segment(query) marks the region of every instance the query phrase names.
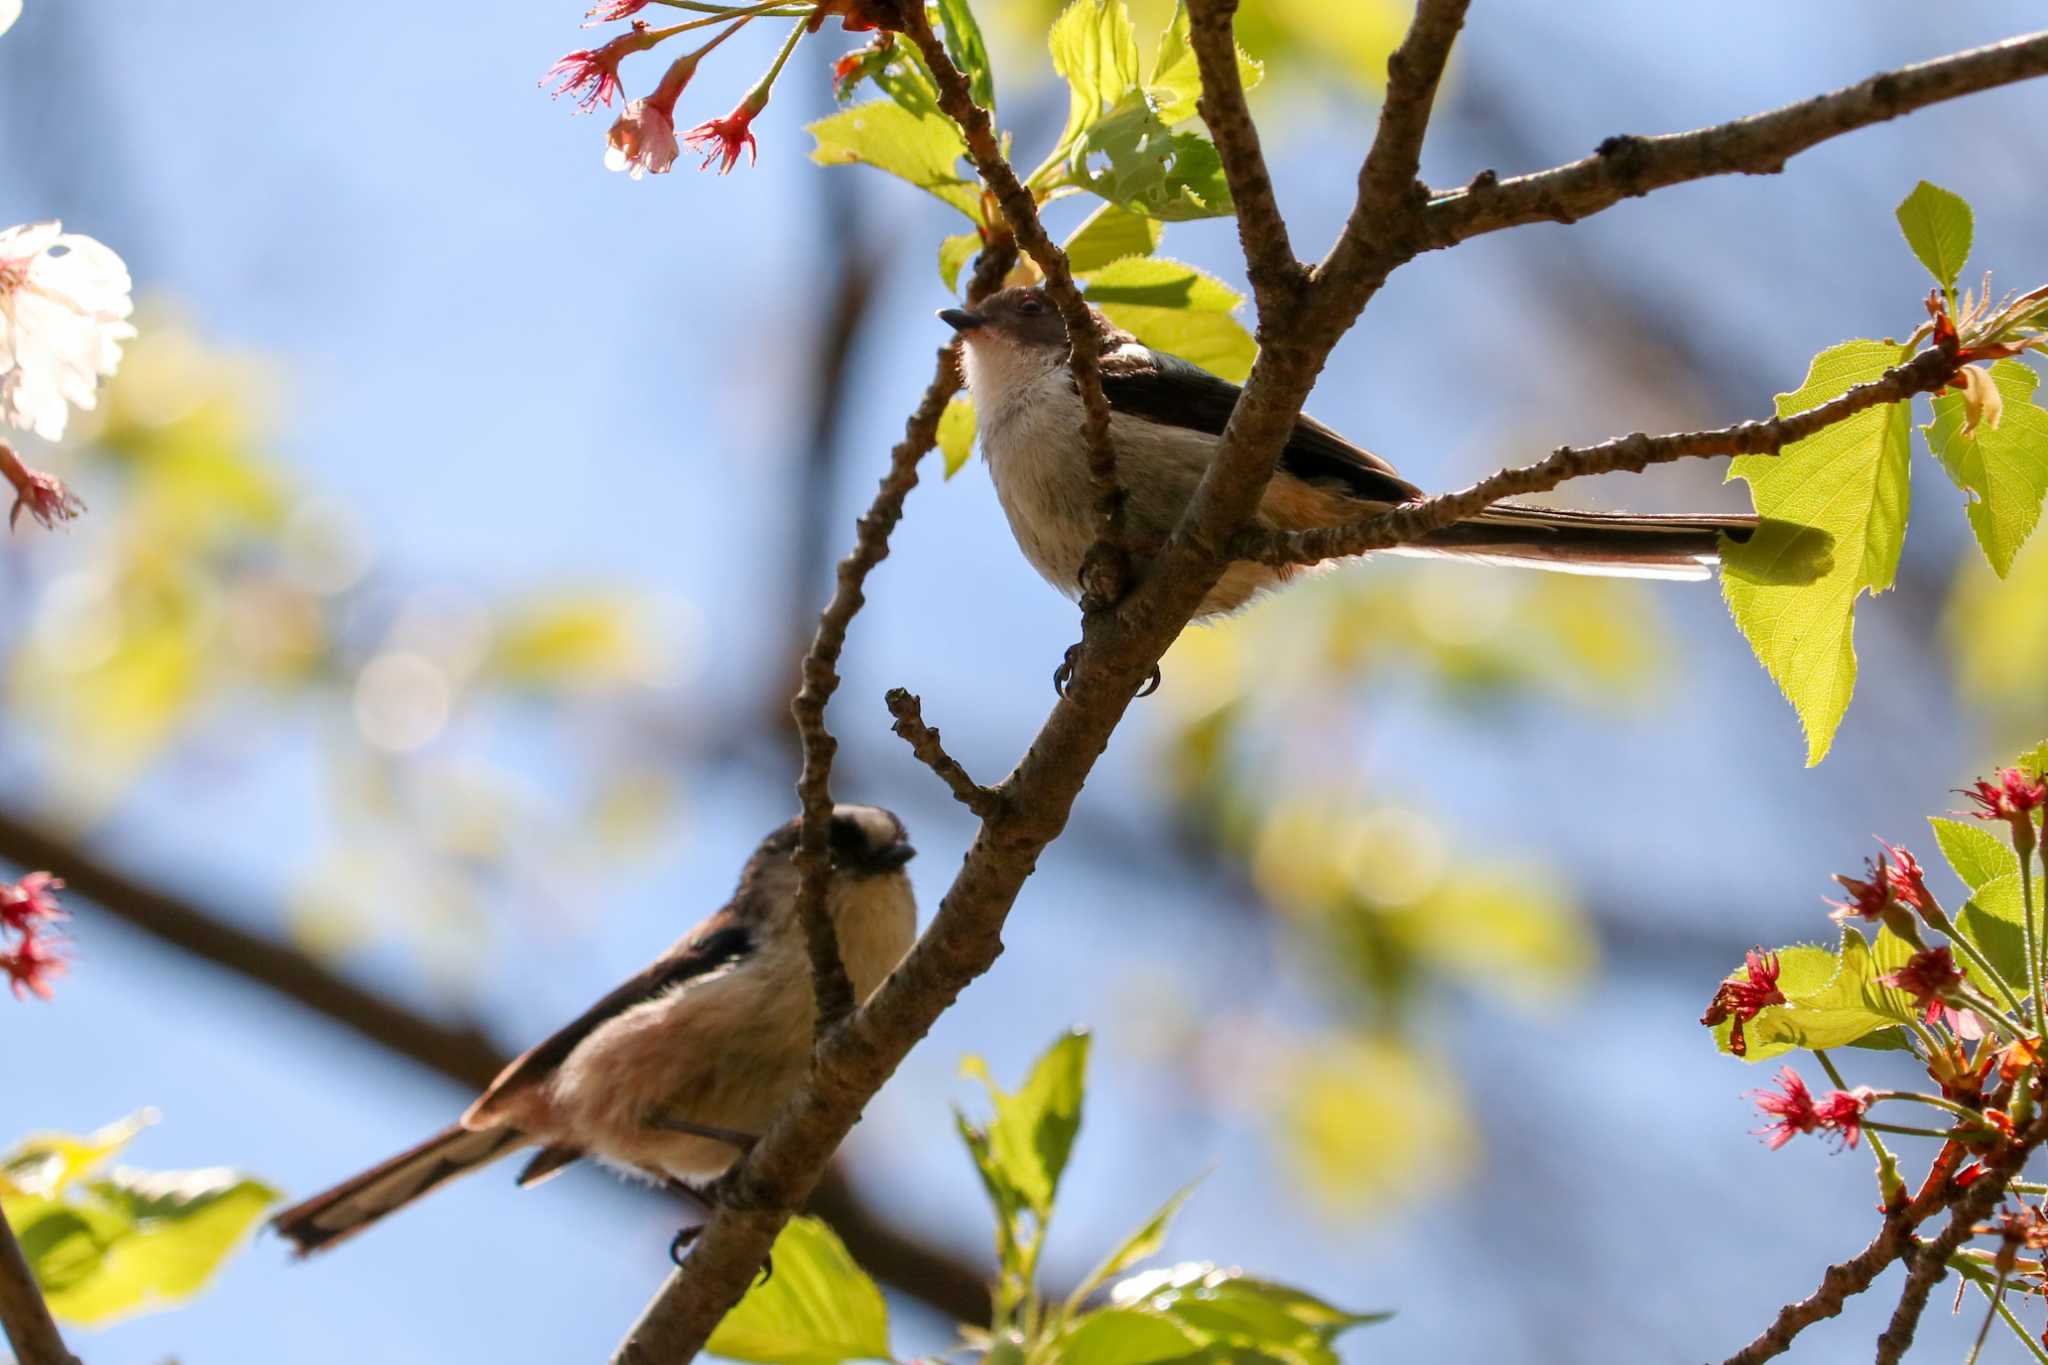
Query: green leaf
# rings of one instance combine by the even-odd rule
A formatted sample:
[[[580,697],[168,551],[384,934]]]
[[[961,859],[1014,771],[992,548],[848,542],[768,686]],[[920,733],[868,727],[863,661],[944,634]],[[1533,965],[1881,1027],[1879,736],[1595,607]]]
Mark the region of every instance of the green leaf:
[[[1972,896],[1955,917],[1958,931],[1976,945],[1996,971],[2024,997],[2029,976],[2025,962],[2023,921],[2024,905],[2021,883],[2016,869],[1974,887]]]
[[[1843,926],[1837,973],[1825,988],[1795,997],[1788,990],[1789,1004],[1767,1008],[1746,1024],[1750,1060],[1761,1060],[1769,1046],[1780,1044],[1809,1049],[1845,1046],[1879,1030],[1918,1018],[1910,996],[1894,988],[1878,984],[1875,977],[1894,971],[1912,957],[1912,948],[1887,930],[1881,931],[1873,948],[1853,926]]]
[[[773,1244],[774,1275],[755,1282],[738,1305],[721,1321],[705,1346],[710,1353],[736,1360],[781,1365],[837,1365],[844,1360],[891,1359],[886,1306],[877,1285],[862,1271],[830,1228],[816,1218],[793,1217]]]
[[[982,1146],[975,1154],[993,1194],[999,1183],[1015,1193],[1042,1223],[1050,1216],[1058,1185],[1080,1125],[1090,1038],[1078,1029],[1061,1037],[1042,1055],[1022,1087],[1012,1095],[997,1088],[980,1058],[970,1056],[963,1061],[962,1072],[982,1081],[992,1102],[995,1116],[981,1135]]]
[[[1973,216],[1968,202],[1958,195],[1922,180],[1895,210],[1897,219],[1912,252],[1951,296],[1972,244]]]
[[[68,1321],[95,1325],[176,1304],[197,1294],[280,1194],[270,1186],[227,1169],[153,1173],[118,1170],[110,1177],[91,1181],[65,1199],[5,1200],[6,1211],[54,1314]]]
[[[1908,509],[1910,409],[1905,402],[1869,408],[1787,447],[1776,457],[1746,456],[1733,459],[1728,478],[1746,478],[1763,524],[1745,544],[1723,543],[1723,599],[1757,656],[1797,712],[1806,734],[1808,767],[1825,757],[1851,696],[1856,668],[1851,621],[1856,600],[1863,592],[1882,592],[1891,586],[1903,541]],[[1775,400],[1780,416],[1805,411],[1881,374],[1905,358],[1904,349],[1886,341],[1850,341],[1817,355],[1802,387]]]
[[[964,466],[971,456],[976,429],[975,411],[972,400],[961,394],[952,398],[942,413],[937,432],[937,443],[944,461],[944,477],[950,479]]]
[[[1140,1365],[1183,1360],[1205,1343],[1170,1317],[1133,1308],[1109,1308],[1084,1316],[1060,1338],[1056,1359],[1063,1365]]]
[[[1116,261],[1092,273],[1085,295],[1115,323],[1137,335],[1147,346],[1175,354],[1235,382],[1243,382],[1257,353],[1256,343],[1230,313],[1243,298],[1220,281],[1191,266],[1165,258],[1134,257]]]
[[[1969,495],[1965,512],[1988,563],[2001,579],[2009,573],[2015,555],[2036,526],[2048,487],[2048,413],[2030,401],[2039,381],[2031,366],[2007,358],[1991,366],[1991,376],[2005,403],[2000,425],[1981,424],[1973,434],[1964,435],[1965,399],[1961,393],[1947,392],[1933,399],[1934,420],[1922,429],[1930,449],[1957,487]]]
[[[155,1111],[145,1109],[85,1136],[54,1132],[30,1134],[0,1159],[0,1198],[21,1194],[54,1198],[63,1194],[68,1186],[89,1174],[124,1149],[136,1135],[156,1121]]]
[[[1998,877],[2011,876],[2016,878],[2019,869],[2016,855],[2008,845],[1978,823],[1929,816],[1929,822],[1944,856],[1960,880],[1973,892]]]
[[[938,260],[940,274],[948,290],[957,294],[959,275],[965,265],[979,253],[983,244],[979,231],[945,237],[940,244]]]
[[[1068,1312],[1073,1313],[1100,1287],[1115,1276],[1157,1253],[1163,1246],[1167,1232],[1174,1217],[1198,1184],[1198,1180],[1189,1183],[1173,1194],[1149,1220],[1129,1236],[1084,1278],[1068,1298]]]
[[[1169,1318],[1195,1335],[1204,1346],[1229,1348],[1227,1359],[1248,1360],[1247,1352],[1267,1354],[1302,1365],[1340,1365],[1331,1344],[1352,1327],[1386,1320],[1390,1313],[1348,1313],[1304,1292],[1198,1261],[1147,1273],[1120,1282],[1111,1293],[1116,1307],[1137,1308]]]
[[[1825,989],[1840,972],[1840,959],[1834,951],[1817,945],[1801,944],[1775,949],[1779,969],[1778,988],[1791,1001],[1809,997]],[[1743,1060],[1754,1063],[1793,1050],[1793,1043],[1781,1040],[1774,1041],[1758,1037],[1753,1022],[1744,1025],[1745,1049]],[[1714,1027],[1713,1034],[1720,1052],[1734,1056],[1730,1042],[1734,1022],[1731,1018]],[[1786,1006],[1771,1006],[1758,1013],[1756,1019],[1765,1019]],[[1738,968],[1739,975],[1746,969]]]
[[[1163,236],[1163,227],[1158,220],[1105,202],[1079,226],[1063,246],[1072,272],[1078,279],[1126,257],[1152,255]]]
[[[1189,41],[1189,20],[1184,0],[1177,0],[1173,16],[1162,33],[1145,89],[1160,120],[1170,127],[1198,115],[1197,103],[1202,87],[1198,63]],[[1255,87],[1264,76],[1263,64],[1251,59],[1240,45],[1237,50],[1237,61],[1241,80],[1246,90]]]
[[[822,165],[866,163],[917,186],[980,223],[981,201],[979,184],[961,175],[957,161],[965,152],[965,143],[953,122],[935,110],[921,114],[892,101],[871,101],[806,125],[816,140],[810,159]]]
[[[1124,0],[1073,0],[1054,22],[1048,40],[1055,69],[1069,83],[1068,119],[1047,165],[1062,165],[1083,135],[1140,83],[1139,56]]]

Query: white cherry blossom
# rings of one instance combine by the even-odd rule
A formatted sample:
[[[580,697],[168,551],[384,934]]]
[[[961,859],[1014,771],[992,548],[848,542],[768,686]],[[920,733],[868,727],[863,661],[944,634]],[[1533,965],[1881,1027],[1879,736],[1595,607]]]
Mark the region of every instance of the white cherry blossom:
[[[51,221],[0,230],[0,419],[53,441],[62,437],[70,406],[91,410],[99,378],[114,374],[120,360],[120,343],[137,335],[127,320],[132,310],[129,273],[117,253],[91,237],[64,233],[59,222]]]

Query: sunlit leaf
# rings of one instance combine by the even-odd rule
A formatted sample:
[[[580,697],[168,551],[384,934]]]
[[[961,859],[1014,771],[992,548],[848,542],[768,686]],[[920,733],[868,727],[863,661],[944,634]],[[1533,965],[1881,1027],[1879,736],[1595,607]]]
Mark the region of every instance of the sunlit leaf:
[[[1177,0],[1173,14],[1162,32],[1145,89],[1160,120],[1169,127],[1195,117],[1202,86],[1198,63],[1189,40],[1189,19],[1184,0]],[[1263,77],[1263,64],[1251,59],[1241,46],[1236,50],[1240,79],[1247,91],[1256,86]]]
[[[6,1201],[6,1211],[54,1314],[67,1321],[98,1325],[137,1313],[175,1306],[201,1289],[279,1195],[272,1187],[232,1171],[217,1169],[186,1172],[148,1173],[118,1170],[109,1178],[90,1180],[61,1200]]]
[[[1022,1086],[1011,1095],[997,1088],[980,1057],[965,1058],[962,1071],[984,1083],[995,1112],[985,1129],[987,1144],[986,1159],[993,1174],[1013,1189],[1042,1221],[1050,1215],[1057,1189],[1080,1126],[1090,1039],[1085,1032],[1075,1031],[1062,1036],[1041,1057]]]
[[[915,113],[892,101],[874,101],[840,112],[806,126],[817,142],[810,156],[821,165],[866,163],[917,186],[960,211],[972,221],[980,222],[981,198],[978,183],[960,173],[959,160],[966,148],[956,124],[935,110],[925,114]]]
[[[943,457],[945,478],[950,479],[963,467],[971,457],[976,430],[976,415],[972,400],[964,395],[955,395],[942,412],[937,431],[937,443]]]
[[[1959,878],[1972,892],[1998,877],[2018,874],[2018,859],[2011,847],[1980,824],[1930,816],[1929,821],[1943,854]]]
[[[1138,50],[1124,0],[1073,0],[1054,22],[1048,38],[1055,70],[1066,80],[1070,92],[1067,121],[1048,164],[1062,164],[1085,133],[1141,82]]]
[[[965,265],[979,253],[983,244],[979,231],[974,231],[945,237],[940,244],[938,262],[941,277],[950,292],[958,292],[960,274]]]
[[[1237,383],[1248,375],[1257,347],[1251,336],[1231,314],[1243,297],[1215,278],[1181,262],[1155,257],[1134,257],[1114,262],[1092,273],[1085,294],[1115,324],[1130,331],[1148,346],[1175,354]]]
[[[1896,218],[1912,251],[1946,292],[1952,293],[1970,249],[1973,231],[1973,210],[1962,197],[1923,180],[1896,208]]]
[[[2027,994],[2024,983],[2029,979],[2024,950],[2024,896],[2015,861],[2015,870],[1992,878],[1974,887],[1970,898],[1954,918],[1960,932],[1982,951],[1995,970],[2022,995]]]
[[[1158,1362],[1182,1362],[1205,1344],[1204,1339],[1166,1315],[1133,1308],[1107,1308],[1082,1317],[1059,1341],[1057,1360],[1063,1365],[1154,1365]]]
[[[0,1158],[0,1196],[33,1195],[51,1198],[59,1197],[70,1184],[91,1174],[99,1166],[121,1152],[138,1133],[158,1120],[154,1111],[145,1109],[84,1136],[57,1132],[31,1133]]]
[[[2000,425],[1981,424],[1972,434],[1964,435],[1965,398],[1950,391],[1934,398],[1934,421],[1922,428],[1930,448],[1957,487],[1968,494],[1966,514],[1987,561],[2002,579],[2009,573],[2015,555],[2035,528],[2048,487],[2048,413],[2031,401],[2039,380],[2032,367],[2015,360],[2001,360],[1992,366],[1991,377],[2005,400]]]
[[[1274,1355],[1301,1365],[1340,1365],[1333,1344],[1340,1335],[1358,1326],[1384,1321],[1390,1313],[1350,1313],[1305,1292],[1201,1261],[1137,1275],[1118,1284],[1111,1293],[1117,1307],[1142,1309],[1170,1319],[1192,1332],[1203,1344]]]
[[[1789,446],[1776,457],[1746,456],[1732,460],[1729,477],[1748,480],[1757,512],[1768,521],[1746,543],[1723,546],[1722,592],[1736,623],[1798,714],[1806,733],[1808,766],[1824,758],[1850,699],[1856,673],[1851,617],[1857,597],[1891,587],[1903,541],[1908,509],[1910,406],[1896,403],[1869,408]],[[1776,398],[1780,416],[1809,409],[1883,373],[1906,358],[1903,349],[1890,342],[1850,341],[1817,355],[1801,389]],[[1815,541],[1821,536],[1833,538],[1825,549]]]
[[[718,1324],[705,1347],[710,1353],[735,1360],[780,1365],[836,1365],[845,1360],[891,1359],[886,1305],[876,1284],[856,1263],[830,1228],[816,1218],[793,1217],[773,1244],[773,1276],[755,1282],[737,1306]]]
[[[1064,247],[1072,273],[1081,278],[1125,257],[1151,255],[1163,236],[1163,226],[1159,221],[1106,202],[1089,216],[1068,239]]]
[[[1808,1050],[1844,1046],[1880,1030],[1917,1019],[1918,1013],[1909,994],[1877,982],[1876,977],[1895,971],[1912,956],[1911,946],[1882,929],[1873,947],[1854,926],[1843,926],[1837,973],[1827,986],[1813,993],[1790,997],[1790,1003],[1762,1011],[1744,1027],[1751,1045],[1749,1060],[1762,1060],[1771,1044],[1788,1044]]]
[[[4,34],[18,20],[22,7],[22,0],[0,0],[0,34]]]
[[[1835,979],[1840,967],[1839,956],[1833,951],[1817,945],[1801,944],[1776,949],[1773,953],[1779,968],[1778,987],[1791,1000],[1809,997],[1823,990]],[[1782,1039],[1760,1039],[1751,1024],[1744,1023],[1744,1035],[1746,1046],[1743,1059],[1750,1062],[1761,1061],[1793,1049],[1793,1043]],[[1735,1021],[1729,1018],[1713,1028],[1713,1035],[1720,1051],[1732,1055],[1731,1037]],[[1771,1005],[1755,1017],[1761,1019],[1785,1007]],[[1733,974],[1745,978],[1746,965]]]

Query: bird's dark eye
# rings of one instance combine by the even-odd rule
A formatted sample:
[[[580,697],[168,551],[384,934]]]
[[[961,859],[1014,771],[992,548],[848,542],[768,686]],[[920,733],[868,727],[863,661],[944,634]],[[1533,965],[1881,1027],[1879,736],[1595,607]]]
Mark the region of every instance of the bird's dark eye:
[[[1023,316],[1038,316],[1044,313],[1046,305],[1043,299],[1034,295],[1027,295],[1019,299],[1016,310]]]

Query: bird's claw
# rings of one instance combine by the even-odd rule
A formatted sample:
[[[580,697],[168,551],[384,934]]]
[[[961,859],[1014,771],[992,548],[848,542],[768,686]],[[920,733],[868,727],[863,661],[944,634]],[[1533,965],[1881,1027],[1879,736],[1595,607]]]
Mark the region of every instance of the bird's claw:
[[[1062,663],[1056,667],[1053,676],[1053,683],[1056,694],[1063,699],[1067,697],[1069,688],[1075,671],[1076,660],[1082,647],[1079,643],[1069,647],[1065,653]]]
[[[669,1257],[673,1265],[680,1269],[685,1263],[690,1246],[702,1235],[703,1225],[687,1225],[678,1230],[669,1246]]]
[[[1083,646],[1076,644],[1068,648],[1061,664],[1056,667],[1053,677],[1053,684],[1057,695],[1063,699],[1067,697],[1075,671],[1077,656]],[[1156,663],[1135,694],[1135,698],[1140,699],[1150,696],[1158,690],[1162,682],[1162,671]]]

